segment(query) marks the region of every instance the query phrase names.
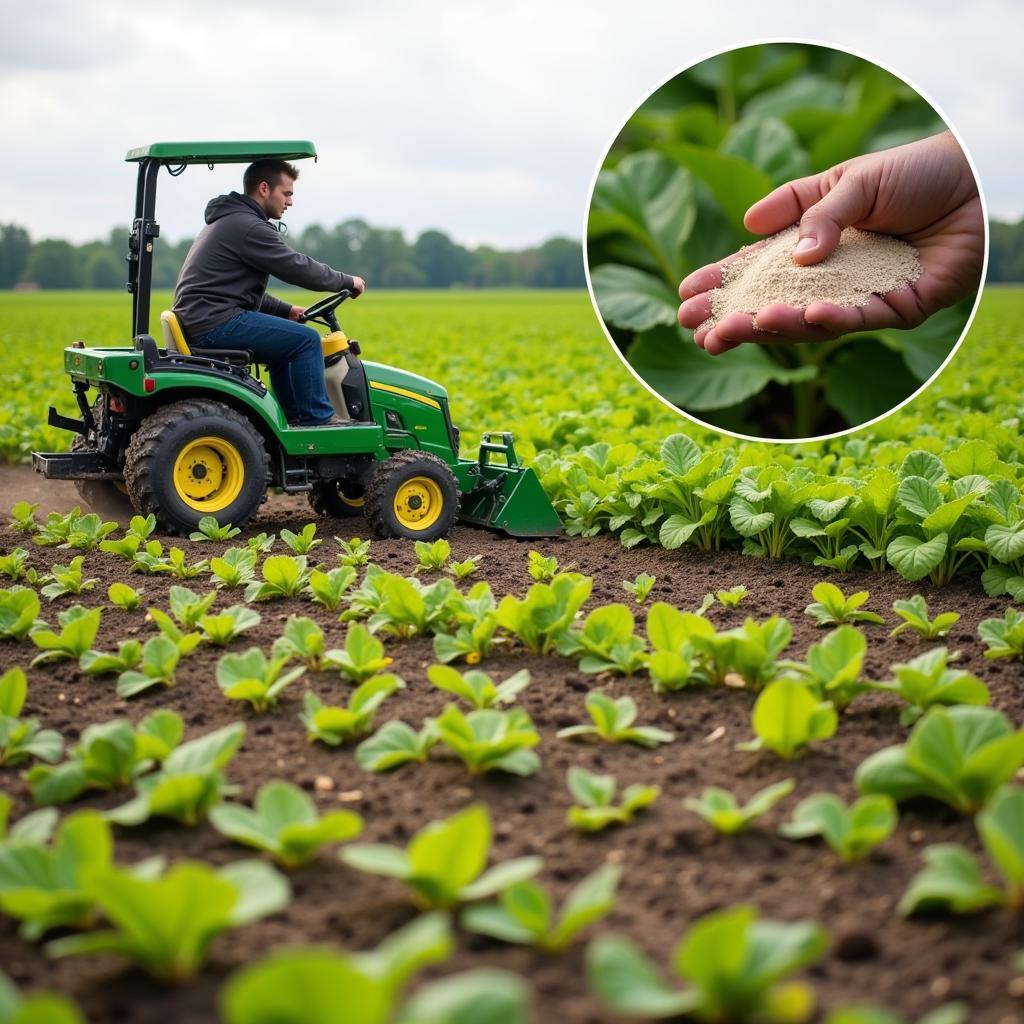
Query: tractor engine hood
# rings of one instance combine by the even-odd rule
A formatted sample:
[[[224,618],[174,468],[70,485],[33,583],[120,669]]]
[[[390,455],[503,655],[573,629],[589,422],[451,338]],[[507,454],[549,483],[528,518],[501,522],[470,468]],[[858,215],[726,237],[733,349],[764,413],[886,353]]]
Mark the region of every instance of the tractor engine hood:
[[[412,392],[441,401],[448,402],[448,391],[438,383],[416,374],[372,361],[362,360],[368,382],[375,383]]]

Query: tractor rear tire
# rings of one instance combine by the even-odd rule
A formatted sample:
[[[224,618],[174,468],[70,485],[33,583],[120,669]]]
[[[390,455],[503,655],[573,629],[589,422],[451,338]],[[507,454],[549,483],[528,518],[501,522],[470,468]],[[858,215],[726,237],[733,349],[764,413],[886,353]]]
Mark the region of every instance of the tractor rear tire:
[[[333,518],[346,518],[363,515],[365,504],[365,488],[361,482],[347,479],[332,481],[321,481],[314,484],[312,489],[307,495],[310,506],[317,515]]]
[[[125,479],[132,502],[142,515],[155,514],[159,525],[169,533],[188,535],[205,515],[214,516],[220,525],[245,526],[266,499],[269,459],[262,436],[245,416],[225,405],[209,399],[187,399],[164,406],[146,418],[135,433],[126,451]]]
[[[457,520],[460,507],[460,495],[456,478],[446,463],[437,456],[415,449],[405,449],[376,464],[372,470],[366,490],[364,511],[367,521],[374,535],[380,538],[405,538],[419,540],[432,540],[446,535]]]
[[[74,484],[84,506],[103,517],[125,523],[136,513],[123,481],[103,480],[75,480]],[[83,435],[76,434],[71,445],[71,452],[91,451],[93,447]]]

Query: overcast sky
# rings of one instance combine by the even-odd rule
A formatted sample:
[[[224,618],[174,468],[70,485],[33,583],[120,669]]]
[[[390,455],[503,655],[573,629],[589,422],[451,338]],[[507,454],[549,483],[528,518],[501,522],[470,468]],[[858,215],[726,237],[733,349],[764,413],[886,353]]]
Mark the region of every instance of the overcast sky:
[[[162,139],[308,138],[316,142],[321,160],[304,164],[289,222],[295,231],[314,221],[330,225],[355,216],[414,235],[427,227],[441,227],[462,243],[520,247],[560,234],[580,238],[589,185],[596,165],[621,123],[658,82],[715,49],[767,38],[808,38],[856,50],[891,66],[928,96],[956,127],[978,167],[992,216],[1014,220],[1024,214],[1024,60],[1024,5],[1017,0],[718,1],[663,0],[482,3],[472,0],[429,4],[388,0],[356,5],[328,0],[258,0],[244,4],[183,0],[159,6],[128,0],[37,0],[32,4],[0,0],[0,116],[4,158],[0,167],[0,221],[23,224],[35,238],[54,236],[80,241],[100,237],[131,218],[135,168],[122,162],[127,149]],[[195,234],[207,198],[238,186],[239,168],[189,168],[180,179],[161,175],[158,214],[165,238]]]

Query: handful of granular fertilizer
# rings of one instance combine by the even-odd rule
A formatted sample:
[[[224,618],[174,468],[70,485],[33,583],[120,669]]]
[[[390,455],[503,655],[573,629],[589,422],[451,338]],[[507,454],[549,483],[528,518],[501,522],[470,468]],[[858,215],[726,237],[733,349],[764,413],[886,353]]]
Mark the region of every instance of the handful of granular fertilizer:
[[[722,286],[711,291],[712,316],[700,326],[707,330],[732,311],[753,314],[767,305],[780,303],[803,308],[815,302],[826,302],[845,307],[864,306],[875,293],[881,295],[913,283],[922,273],[916,249],[895,237],[849,228],[843,230],[837,249],[818,264],[804,266],[793,262],[792,253],[798,239],[798,224],[768,238],[762,246],[744,249],[737,258],[722,268]]]

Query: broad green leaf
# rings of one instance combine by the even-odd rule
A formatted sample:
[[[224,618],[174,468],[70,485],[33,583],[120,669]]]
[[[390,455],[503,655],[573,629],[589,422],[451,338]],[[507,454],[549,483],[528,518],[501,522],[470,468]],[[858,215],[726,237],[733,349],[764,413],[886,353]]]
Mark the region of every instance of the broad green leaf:
[[[675,325],[679,304],[678,296],[666,283],[664,279],[631,267],[614,264],[603,264],[592,271],[591,280],[595,298],[602,317],[609,324],[632,331],[645,331],[659,325]]]

